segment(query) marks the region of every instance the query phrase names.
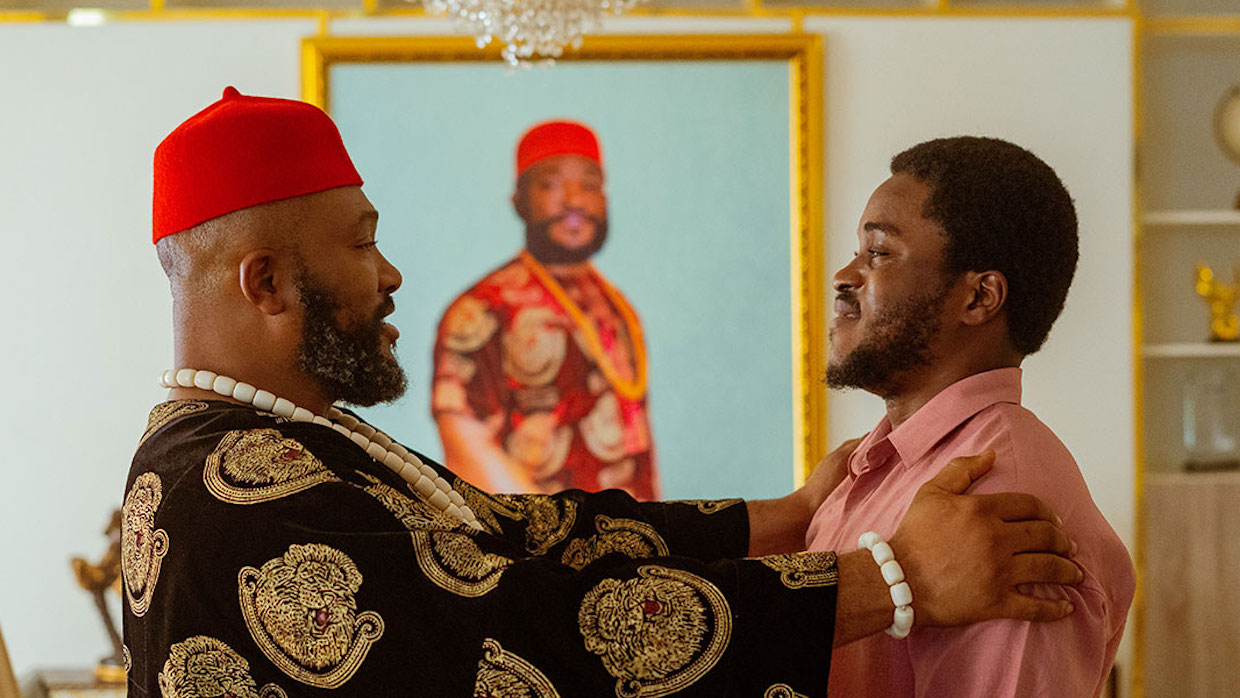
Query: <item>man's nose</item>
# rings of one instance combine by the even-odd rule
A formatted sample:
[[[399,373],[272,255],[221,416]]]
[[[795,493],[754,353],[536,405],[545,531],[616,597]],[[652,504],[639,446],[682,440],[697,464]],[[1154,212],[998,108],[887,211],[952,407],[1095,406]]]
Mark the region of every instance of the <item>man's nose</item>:
[[[575,208],[580,208],[584,205],[586,197],[586,192],[584,188],[579,185],[571,184],[565,187],[563,200],[566,207]]]
[[[854,257],[852,261],[839,269],[833,274],[832,286],[835,292],[839,293],[859,287],[862,282],[861,276],[857,269],[858,257]]]
[[[395,292],[402,284],[403,278],[399,270],[392,264],[380,253],[381,266],[379,272],[379,278],[380,290],[384,293],[389,295]]]

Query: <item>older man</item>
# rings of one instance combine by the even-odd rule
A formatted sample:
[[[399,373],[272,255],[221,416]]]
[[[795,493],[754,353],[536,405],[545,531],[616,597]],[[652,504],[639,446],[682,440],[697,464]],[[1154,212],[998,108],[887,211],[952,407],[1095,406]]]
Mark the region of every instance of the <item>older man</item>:
[[[595,490],[617,487],[644,501],[657,498],[658,481],[647,407],[647,363],[641,323],[626,299],[590,262],[608,236],[608,216],[602,153],[596,134],[583,124],[551,120],[531,127],[517,144],[514,208],[525,225],[525,249],[515,258],[488,274],[450,304],[441,322],[436,343],[432,409],[444,444],[446,465],[483,489],[549,493],[568,488]]]
[[[125,636],[130,696],[432,695],[437,696],[822,695],[832,648],[887,626],[893,609],[889,588],[867,554],[798,553],[810,516],[832,485],[848,449],[835,453],[805,487],[779,500],[640,503],[619,491],[492,497],[332,403],[371,404],[399,396],[404,378],[391,350],[399,333],[384,321],[402,278],[376,248],[376,217],[332,122],[319,109],[298,102],[245,96],[231,90],[175,130],[156,150],[154,239],[173,292],[177,368],[164,373],[170,400],[155,407],[133,462],[122,507]],[[960,460],[924,489],[891,541],[917,600],[919,625],[956,624],[996,617],[1057,619],[1071,612],[1070,604],[1019,595],[1019,582],[1076,583],[1080,572],[1064,555],[1072,545],[1038,501],[1025,495],[957,496],[990,467],[982,458]]]

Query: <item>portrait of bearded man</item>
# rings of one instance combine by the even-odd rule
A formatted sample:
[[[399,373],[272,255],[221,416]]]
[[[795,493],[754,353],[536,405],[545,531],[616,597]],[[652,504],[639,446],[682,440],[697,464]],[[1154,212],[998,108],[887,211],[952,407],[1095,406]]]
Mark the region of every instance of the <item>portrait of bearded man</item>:
[[[571,487],[592,491],[618,487],[643,501],[659,498],[659,487],[647,405],[646,350],[641,323],[628,301],[591,262],[609,234],[602,152],[596,134],[586,125],[569,121],[547,121],[531,127],[517,144],[514,210],[526,227],[523,251],[468,288],[449,305],[440,321],[435,344],[432,407],[448,466],[479,485],[499,491],[550,493]]]

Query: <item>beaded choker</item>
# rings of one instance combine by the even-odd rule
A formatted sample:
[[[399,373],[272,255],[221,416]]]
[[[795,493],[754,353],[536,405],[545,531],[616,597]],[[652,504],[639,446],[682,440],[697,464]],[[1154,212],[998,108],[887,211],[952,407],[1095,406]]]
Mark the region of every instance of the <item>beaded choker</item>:
[[[425,500],[435,507],[477,529],[482,529],[475,515],[459,493],[434,469],[380,430],[334,407],[330,407],[326,417],[317,415],[269,392],[210,371],[183,368],[178,370],[167,370],[162,374],[161,385],[166,388],[183,387],[211,391],[296,422],[308,422],[331,428],[350,439],[374,459],[402,477]]]

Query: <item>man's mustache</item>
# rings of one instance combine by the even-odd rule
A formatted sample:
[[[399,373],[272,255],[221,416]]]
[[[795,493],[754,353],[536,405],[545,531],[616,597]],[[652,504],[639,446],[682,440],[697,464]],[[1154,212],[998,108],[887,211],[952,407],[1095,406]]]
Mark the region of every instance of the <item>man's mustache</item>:
[[[605,218],[600,216],[594,215],[582,209],[576,208],[569,208],[558,214],[539,221],[535,225],[547,227],[563,221],[569,217],[574,216],[588,220],[596,226],[594,227],[600,227],[605,224]]]
[[[846,304],[851,312],[856,314],[860,314],[860,307],[854,293],[850,291],[840,291],[835,297],[835,302]]]
[[[395,303],[391,296],[392,295],[386,295],[384,301],[376,311],[375,317],[377,321],[382,321],[382,319],[395,311]]]

